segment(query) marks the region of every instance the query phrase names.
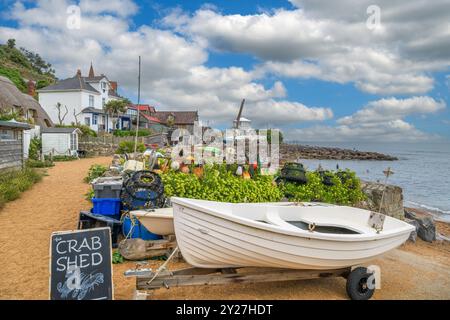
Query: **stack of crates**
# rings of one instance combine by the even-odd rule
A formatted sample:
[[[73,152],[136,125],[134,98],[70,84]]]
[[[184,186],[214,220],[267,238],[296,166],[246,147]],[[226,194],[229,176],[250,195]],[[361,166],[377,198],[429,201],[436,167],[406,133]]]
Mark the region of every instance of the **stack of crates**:
[[[121,207],[121,192],[123,184],[123,180],[122,177],[100,177],[91,182],[94,190],[94,198],[92,198],[93,206],[92,213],[108,216],[115,219],[120,219]]]

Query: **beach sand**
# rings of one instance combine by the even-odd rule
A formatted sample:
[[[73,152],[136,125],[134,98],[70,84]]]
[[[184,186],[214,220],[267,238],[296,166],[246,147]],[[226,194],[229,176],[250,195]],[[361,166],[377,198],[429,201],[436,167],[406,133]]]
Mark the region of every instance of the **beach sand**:
[[[49,269],[49,244],[51,232],[76,229],[79,211],[90,208],[90,204],[83,199],[90,186],[82,181],[92,164],[110,164],[111,157],[101,157],[68,162],[61,162],[48,170],[48,175],[43,180],[21,195],[20,199],[9,203],[0,211],[0,264],[3,274],[0,278],[0,299],[48,299]],[[446,242],[437,242],[430,244],[418,239],[416,244],[407,243],[372,262],[381,268],[381,289],[376,291],[373,299],[450,299],[450,244]],[[157,299],[348,299],[345,290],[345,280],[341,278],[322,279],[252,284],[240,284],[162,289],[154,291],[150,298]],[[131,299],[135,288],[135,278],[125,278],[122,272],[136,266],[136,262],[128,262],[113,266],[115,299]],[[443,223],[437,223],[438,231],[450,238],[450,225]],[[169,270],[189,266],[184,263],[169,263]],[[163,262],[159,261],[151,261],[145,267],[156,268]]]

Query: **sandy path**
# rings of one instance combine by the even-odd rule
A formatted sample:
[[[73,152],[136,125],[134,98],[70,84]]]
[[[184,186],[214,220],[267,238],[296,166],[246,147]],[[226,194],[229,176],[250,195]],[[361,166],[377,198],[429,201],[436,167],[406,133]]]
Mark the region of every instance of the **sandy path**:
[[[7,204],[0,212],[0,265],[3,273],[0,279],[0,298],[7,299],[48,299],[48,274],[50,234],[54,231],[76,229],[79,211],[89,208],[89,203],[84,200],[84,195],[90,187],[81,180],[86,176],[89,167],[93,164],[108,164],[111,160],[110,156],[102,158],[92,158],[66,162],[59,162],[53,167],[48,170],[48,175],[39,183],[35,185],[29,190],[23,193],[20,198]]]
[[[49,239],[52,231],[76,229],[79,211],[90,207],[89,203],[83,199],[88,187],[82,180],[91,164],[109,164],[110,158],[106,157],[59,163],[48,171],[49,176],[22,195],[20,199],[7,204],[0,212],[0,265],[2,272],[0,279],[0,299],[48,299],[48,290]],[[381,267],[382,289],[375,292],[374,299],[450,299],[450,244],[429,244],[419,240],[416,244],[407,244],[389,253],[383,258],[372,262]],[[345,291],[345,279],[335,278],[271,283],[249,284],[238,284],[219,286],[161,289],[154,292],[152,299],[347,299]],[[132,261],[114,266],[115,299],[131,299],[135,283],[135,278],[125,278],[122,273],[127,269],[136,266]],[[169,269],[185,267],[186,263],[169,264]],[[161,262],[151,261],[148,267],[156,268]]]
[[[392,251],[380,259],[373,261],[372,265],[378,265],[381,269],[381,288],[376,291],[372,299],[450,299],[450,244],[442,245],[438,244],[430,245],[418,240],[417,244],[407,244],[398,249]],[[348,299],[345,289],[346,281],[342,278],[330,278],[309,280],[250,284],[237,284],[214,286],[205,286],[163,289],[155,290],[149,299],[217,299],[221,300],[240,299]],[[125,278],[120,276],[126,269],[134,268],[135,264],[129,262],[115,266],[116,299],[128,299],[132,296],[135,283],[134,278]],[[186,264],[176,263],[178,264],[169,264],[169,270],[188,266]],[[156,269],[158,262],[152,262],[148,267]]]

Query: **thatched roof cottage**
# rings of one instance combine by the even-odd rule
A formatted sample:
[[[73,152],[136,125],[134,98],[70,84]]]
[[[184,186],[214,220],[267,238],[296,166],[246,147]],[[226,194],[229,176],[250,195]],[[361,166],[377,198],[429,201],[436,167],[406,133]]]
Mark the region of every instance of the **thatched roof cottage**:
[[[54,126],[49,116],[37,101],[31,96],[23,93],[14,85],[12,81],[5,77],[0,76],[0,110],[5,111],[13,110],[21,115],[22,117],[43,128],[48,128]],[[30,81],[28,86],[34,86],[34,84]]]

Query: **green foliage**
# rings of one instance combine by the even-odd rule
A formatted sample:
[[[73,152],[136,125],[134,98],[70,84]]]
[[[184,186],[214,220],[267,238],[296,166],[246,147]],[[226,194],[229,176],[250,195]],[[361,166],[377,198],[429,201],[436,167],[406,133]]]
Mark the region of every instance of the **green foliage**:
[[[15,112],[9,109],[0,109],[0,120],[2,121],[6,121],[15,120],[19,122],[26,122],[26,120],[17,112]]]
[[[114,130],[113,133],[114,136],[120,137],[135,136],[135,131],[133,130]],[[138,130],[138,136],[148,136],[154,133],[153,132],[153,131],[149,129],[142,129]]]
[[[18,89],[22,92],[26,92],[27,90],[27,85],[23,79],[19,71],[5,67],[0,65],[0,75],[4,76],[11,80]]]
[[[17,86],[19,90],[25,93],[27,92],[27,86],[24,80],[24,78],[32,80],[37,82],[37,89],[41,88],[55,82],[56,81],[55,70],[51,68],[51,64],[46,62],[39,54],[29,51],[24,48],[17,49],[15,45],[15,39],[9,39],[6,44],[0,44],[0,75],[6,76],[8,78]]]
[[[47,159],[42,161],[41,160],[37,160],[30,158],[27,161],[27,167],[32,168],[45,168],[54,166],[54,164],[51,160]]]
[[[108,167],[102,165],[96,164],[95,164],[91,166],[88,171],[88,175],[84,178],[84,182],[89,183],[95,179],[102,176],[108,169]]]
[[[238,203],[239,202],[271,202],[278,201],[282,198],[282,194],[278,188],[272,182],[273,177],[269,176],[258,176],[252,179],[247,180],[234,175],[232,170],[227,169],[226,165],[209,165],[204,167],[204,175],[200,178],[193,174],[186,174],[179,172],[170,171],[161,175],[164,185],[166,197],[176,196],[217,201]]]
[[[116,149],[116,153],[121,154],[130,153],[134,152],[134,141],[121,141],[117,150]],[[137,146],[137,152],[144,152],[145,150],[145,145],[142,143],[138,143]]]
[[[298,184],[290,182],[282,183],[278,186],[273,183],[273,176],[262,176],[257,174],[251,179],[244,179],[235,175],[237,165],[205,165],[203,176],[200,178],[193,174],[185,174],[180,172],[170,171],[161,175],[167,197],[175,196],[233,203],[244,202],[275,202],[286,196],[290,201],[317,201],[345,205],[352,205],[366,198],[360,188],[360,183],[354,172],[348,171],[339,171],[335,173],[330,173],[333,186],[328,186],[323,184],[322,178],[318,172],[307,172],[308,183],[304,184]]]
[[[82,132],[81,135],[84,136],[91,136],[96,137],[97,135],[97,133],[88,126],[86,125],[79,125],[71,124],[73,125],[56,124],[55,127],[72,128],[77,128]]]
[[[15,199],[19,198],[21,193],[31,187],[35,183],[42,179],[43,174],[38,172],[30,168],[26,168],[18,171],[11,171],[5,172],[0,174],[0,208],[2,208],[6,202],[15,200]]]
[[[267,141],[270,145],[271,141],[271,133],[272,129],[268,129],[267,132]],[[281,144],[283,142],[284,138],[283,134],[281,130],[279,130],[279,143]]]
[[[35,160],[39,160],[41,151],[42,149],[42,142],[40,137],[36,136],[31,139],[29,149],[29,159]]]
[[[124,262],[124,258],[117,249],[114,253],[113,251],[112,259],[112,263],[115,264],[119,264]]]
[[[91,202],[92,202],[92,198],[94,198],[95,194],[95,192],[93,188],[91,187],[88,192],[86,192],[84,196],[85,196],[85,200]]]
[[[331,187],[323,184],[322,178],[318,172],[307,172],[308,183],[304,184],[299,184],[288,182],[280,184],[280,189],[289,200],[296,201],[317,201],[345,205],[352,205],[366,198],[360,188],[360,182],[355,173],[348,170],[344,171],[339,171],[335,173],[331,172],[327,172],[333,184]],[[345,179],[339,177],[344,175]]]
[[[77,160],[78,158],[76,156],[62,155],[54,155],[53,157],[47,156],[45,156],[45,160],[52,160],[56,162],[60,162],[69,161]]]

